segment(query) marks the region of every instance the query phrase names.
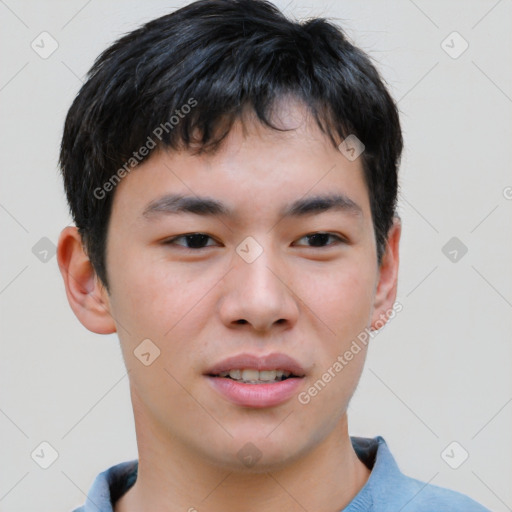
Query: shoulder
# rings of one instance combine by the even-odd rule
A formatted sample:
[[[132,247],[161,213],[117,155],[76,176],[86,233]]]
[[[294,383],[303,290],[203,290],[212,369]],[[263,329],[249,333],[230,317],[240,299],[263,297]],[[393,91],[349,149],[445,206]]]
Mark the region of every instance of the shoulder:
[[[459,492],[417,480],[403,475],[403,486],[408,490],[407,495],[410,499],[404,506],[402,512],[431,512],[434,510],[438,512],[489,512],[489,510],[467,496]]]
[[[130,460],[110,467],[104,471],[97,475],[88,493],[86,501],[84,505],[71,511],[73,512],[113,512],[113,505],[136,481],[138,470],[138,460]]]
[[[361,505],[365,505],[367,510],[374,512],[395,512],[399,510],[403,512],[490,512],[484,507],[464,494],[406,476],[400,470],[385,441],[380,435],[374,438],[365,438],[351,437],[352,443],[357,454],[361,461],[371,469],[370,477],[361,491],[352,502],[353,508],[346,508],[347,512],[360,510]]]

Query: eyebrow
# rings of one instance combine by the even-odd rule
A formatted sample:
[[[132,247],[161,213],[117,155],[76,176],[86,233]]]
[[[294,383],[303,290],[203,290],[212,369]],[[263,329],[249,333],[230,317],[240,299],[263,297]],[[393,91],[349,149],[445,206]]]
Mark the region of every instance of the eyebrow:
[[[177,194],[167,194],[150,202],[144,209],[142,214],[147,220],[156,216],[188,213],[203,216],[213,216],[234,217],[234,211],[220,201],[209,197],[189,196]],[[302,217],[332,211],[339,211],[360,216],[364,215],[362,208],[350,198],[343,194],[331,194],[327,195],[318,195],[311,197],[298,199],[280,211],[280,217],[284,218],[295,217]]]

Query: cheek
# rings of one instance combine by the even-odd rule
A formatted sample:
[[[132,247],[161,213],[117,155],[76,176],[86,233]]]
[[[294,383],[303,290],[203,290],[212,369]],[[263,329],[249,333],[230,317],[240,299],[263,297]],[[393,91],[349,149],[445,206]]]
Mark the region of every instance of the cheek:
[[[336,267],[332,267],[325,272],[319,272],[314,275],[310,273],[310,277],[302,284],[302,295],[306,309],[310,308],[330,331],[334,331],[339,343],[344,343],[356,336],[362,330],[369,325],[373,307],[374,287],[375,275],[368,271],[368,266],[361,263],[342,262]]]
[[[321,321],[314,320],[319,330],[317,334],[318,348],[313,351],[314,357],[317,361],[309,386],[300,398],[309,419],[322,418],[322,426],[318,434],[330,432],[345,411],[359,381],[367,353],[367,346],[358,341],[358,336],[369,325],[373,304],[373,282],[375,275],[356,270],[356,265],[339,266],[336,271],[331,270],[327,275],[319,275],[305,283],[304,294],[304,301]],[[331,412],[326,416],[326,410]]]
[[[196,340],[205,326],[206,322],[211,321],[211,312],[214,308],[212,301],[213,294],[206,293],[218,282],[220,276],[194,269],[180,268],[163,259],[150,261],[135,257],[128,258],[126,254],[123,264],[112,276],[116,285],[115,298],[112,302],[112,313],[119,326],[118,332],[127,367],[138,371],[145,370],[134,356],[134,352],[143,340],[149,339],[156,344],[160,351],[158,358],[152,366],[165,368],[182,381],[187,370],[197,364],[193,357],[197,350],[191,350]],[[164,381],[170,378],[168,374],[163,374]]]
[[[112,304],[113,314],[121,322],[125,321],[133,327],[128,331],[149,337],[150,333],[158,337],[162,337],[188,314],[193,312],[207,288],[208,283],[198,277],[197,273],[185,272],[178,268],[171,269],[170,263],[161,259],[157,260],[140,257],[125,255],[123,265],[111,274],[115,283],[115,300]]]

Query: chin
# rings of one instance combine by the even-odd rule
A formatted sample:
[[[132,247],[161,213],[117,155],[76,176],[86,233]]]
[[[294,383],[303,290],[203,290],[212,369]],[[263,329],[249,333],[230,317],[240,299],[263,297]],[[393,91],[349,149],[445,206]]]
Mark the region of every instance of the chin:
[[[219,452],[215,453],[210,452],[209,457],[215,466],[219,467],[232,472],[252,474],[265,473],[276,471],[283,469],[291,464],[301,457],[305,451],[307,451],[306,447],[295,447],[284,444],[284,440],[265,437],[260,432],[258,436],[253,436],[247,435],[236,437],[229,441],[227,446]],[[288,440],[291,435],[287,432]]]

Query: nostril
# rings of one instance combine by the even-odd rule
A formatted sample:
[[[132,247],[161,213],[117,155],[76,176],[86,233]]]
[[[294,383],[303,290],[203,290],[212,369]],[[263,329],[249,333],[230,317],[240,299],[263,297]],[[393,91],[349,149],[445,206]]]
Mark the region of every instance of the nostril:
[[[234,323],[241,324],[245,324],[248,322],[244,319],[240,319],[238,320]]]

